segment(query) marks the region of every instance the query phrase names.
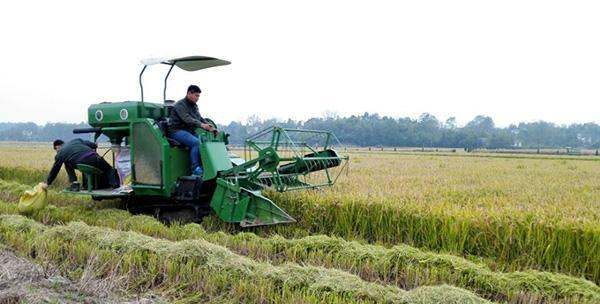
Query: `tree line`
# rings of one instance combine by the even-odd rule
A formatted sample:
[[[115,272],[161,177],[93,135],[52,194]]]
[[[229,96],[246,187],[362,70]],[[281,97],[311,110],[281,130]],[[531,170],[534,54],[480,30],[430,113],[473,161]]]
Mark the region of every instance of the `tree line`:
[[[450,118],[442,122],[432,114],[424,113],[416,119],[407,117],[403,118],[394,118],[377,114],[366,113],[347,117],[331,115],[300,121],[291,120],[281,121],[273,119],[263,120],[252,116],[245,122],[232,122],[226,125],[220,125],[219,128],[231,134],[230,142],[237,145],[242,145],[245,138],[262,129],[274,125],[291,128],[322,130],[328,130],[334,132],[342,144],[351,146],[392,147],[439,147],[472,149],[485,148],[493,149],[506,148],[562,148],[567,147],[596,149],[600,148],[600,125],[593,123],[580,123],[568,125],[560,125],[543,121],[513,124],[505,128],[497,127],[490,116],[478,115],[464,126],[459,126],[455,118]],[[88,138],[88,135],[74,135],[72,129],[88,127],[86,123],[49,123],[42,126],[32,123],[0,123],[0,141],[51,141],[57,138],[68,140],[78,137]]]

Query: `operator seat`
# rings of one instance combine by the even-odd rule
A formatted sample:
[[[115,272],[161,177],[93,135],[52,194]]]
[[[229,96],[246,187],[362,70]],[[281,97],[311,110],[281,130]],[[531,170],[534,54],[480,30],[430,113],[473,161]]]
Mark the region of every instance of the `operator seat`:
[[[161,132],[165,137],[169,143],[170,147],[186,148],[186,147],[174,139],[170,138],[169,133],[169,123],[168,118],[162,118],[158,120],[157,119],[156,123]]]
[[[169,117],[174,106],[175,102],[174,100],[165,100],[163,104],[163,106],[165,109],[165,116],[168,117]]]

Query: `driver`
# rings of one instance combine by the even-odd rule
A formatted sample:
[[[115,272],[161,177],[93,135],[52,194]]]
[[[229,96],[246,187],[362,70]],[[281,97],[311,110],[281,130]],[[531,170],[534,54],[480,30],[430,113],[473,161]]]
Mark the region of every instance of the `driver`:
[[[190,85],[187,90],[186,97],[175,103],[170,114],[169,131],[170,137],[190,149],[190,157],[192,174],[199,176],[203,175],[203,170],[200,164],[200,139],[195,132],[196,128],[201,128],[210,132],[216,133],[216,129],[211,125],[200,115],[197,104],[201,91],[199,87],[195,85]]]

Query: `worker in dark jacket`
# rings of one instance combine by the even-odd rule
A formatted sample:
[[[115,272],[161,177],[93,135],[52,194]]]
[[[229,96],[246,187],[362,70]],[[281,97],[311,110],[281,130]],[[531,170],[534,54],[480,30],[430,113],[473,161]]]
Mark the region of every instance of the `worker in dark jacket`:
[[[195,85],[190,85],[187,90],[186,97],[175,103],[171,112],[169,120],[169,129],[170,137],[190,149],[190,157],[192,174],[200,176],[203,172],[200,162],[200,140],[195,131],[198,127],[211,132],[216,133],[216,129],[210,124],[200,115],[197,104],[201,91],[199,87]]]
[[[65,144],[62,140],[58,139],[53,142],[53,147],[56,152],[55,161],[45,183],[42,183],[44,188],[47,188],[56,178],[63,164],[64,164],[71,184],[71,190],[78,191],[79,185],[77,182],[77,177],[74,170],[77,164],[86,164],[97,168],[103,172],[98,181],[99,188],[105,188],[109,187],[114,188],[119,186],[118,178],[114,169],[100,156],[96,152],[97,144],[77,138],[72,140]]]

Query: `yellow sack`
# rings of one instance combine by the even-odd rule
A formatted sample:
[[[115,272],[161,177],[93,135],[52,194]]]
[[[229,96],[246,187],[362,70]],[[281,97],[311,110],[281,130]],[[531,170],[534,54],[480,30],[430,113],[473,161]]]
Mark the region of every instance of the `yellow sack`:
[[[19,213],[31,213],[35,211],[39,211],[45,208],[47,204],[47,190],[43,188],[41,183],[37,185],[31,190],[25,191],[23,195],[20,198],[18,206]]]

